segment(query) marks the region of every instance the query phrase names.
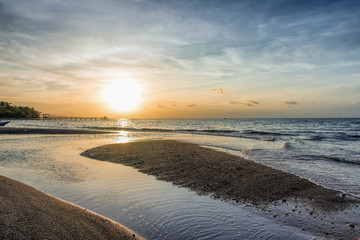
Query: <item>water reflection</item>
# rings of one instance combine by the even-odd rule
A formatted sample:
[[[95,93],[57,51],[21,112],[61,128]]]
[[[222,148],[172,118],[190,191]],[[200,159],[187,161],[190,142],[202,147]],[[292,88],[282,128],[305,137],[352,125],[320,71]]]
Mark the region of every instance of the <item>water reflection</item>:
[[[117,135],[118,137],[116,141],[116,143],[126,143],[130,142],[132,138],[131,137],[129,132],[125,131],[119,131]]]
[[[129,126],[130,125],[130,121],[127,119],[121,119],[119,120],[118,121],[118,126],[121,128],[125,128]]]

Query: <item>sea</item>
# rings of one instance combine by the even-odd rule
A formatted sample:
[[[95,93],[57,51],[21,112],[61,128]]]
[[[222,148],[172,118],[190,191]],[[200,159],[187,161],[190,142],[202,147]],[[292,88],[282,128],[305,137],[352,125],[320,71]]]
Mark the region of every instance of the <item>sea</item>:
[[[360,197],[360,118],[334,119],[228,119],[129,119],[107,120],[14,120],[4,127],[109,130],[113,133],[96,135],[0,135],[0,174],[24,182],[50,194],[94,211],[121,223],[149,239],[328,239],[315,227],[321,223],[306,216],[296,216],[285,221],[276,219],[249,205],[238,205],[207,196],[199,196],[195,193],[167,182],[158,181],[155,177],[142,174],[131,168],[117,164],[88,159],[80,156],[81,152],[96,146],[113,143],[124,143],[145,140],[170,139],[195,143],[202,146],[225,152],[300,176],[324,187],[340,191],[345,194]],[[308,224],[299,224],[299,217]],[[340,231],[344,225],[336,226]]]

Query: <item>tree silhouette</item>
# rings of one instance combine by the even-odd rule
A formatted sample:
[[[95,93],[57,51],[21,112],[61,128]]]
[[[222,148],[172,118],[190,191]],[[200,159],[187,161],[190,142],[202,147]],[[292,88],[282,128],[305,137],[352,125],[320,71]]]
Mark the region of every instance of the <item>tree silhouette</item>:
[[[2,101],[0,101],[0,118],[39,118],[40,114],[40,112],[35,110],[36,109],[28,107],[26,106],[20,106],[18,107],[8,102]]]

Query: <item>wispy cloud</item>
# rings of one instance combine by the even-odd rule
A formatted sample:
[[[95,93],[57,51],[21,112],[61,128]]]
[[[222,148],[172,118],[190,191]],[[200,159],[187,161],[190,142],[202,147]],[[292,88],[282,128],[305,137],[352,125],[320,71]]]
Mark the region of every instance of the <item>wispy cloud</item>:
[[[281,9],[275,1],[210,1],[163,1],[150,0],[142,1],[86,0],[86,2],[66,0],[58,1],[34,0],[0,1],[0,86],[0,96],[17,97],[31,101],[44,97],[64,101],[69,94],[82,101],[94,102],[96,93],[110,81],[123,78],[135,78],[147,89],[148,99],[155,107],[158,102],[169,108],[193,106],[177,101],[186,95],[189,102],[196,102],[199,109],[213,100],[203,91],[211,91],[223,98],[231,96],[230,105],[238,104],[250,107],[277,105],[280,99],[292,99],[296,92],[296,99],[305,105],[308,99],[329,99],[328,103],[342,100],[343,95],[339,89],[333,95],[309,89],[314,86],[321,88],[342,79],[346,79],[339,88],[349,93],[349,102],[358,101],[357,88],[360,65],[360,33],[358,29],[359,10],[360,6],[356,1],[304,1],[301,5],[296,1],[281,1]],[[297,106],[297,101],[280,102],[288,106]],[[268,99],[265,105],[252,99]],[[274,95],[280,90],[284,96]],[[167,104],[162,101],[157,99],[167,99]]]
[[[189,104],[187,105],[186,106],[186,107],[191,108],[195,107],[197,105],[195,104]]]
[[[236,104],[240,104],[242,103],[237,101],[231,100],[229,100],[229,104],[236,105]]]
[[[246,105],[250,107],[252,107],[259,104],[259,102],[254,100],[248,100],[242,101],[244,102],[238,101],[230,100],[228,103],[232,105],[243,104],[241,105]]]
[[[224,95],[228,93],[224,91],[224,90],[220,88],[218,89],[210,89],[210,91],[216,92],[217,94]]]
[[[281,103],[290,106],[288,107],[292,107],[298,105],[299,105],[299,103],[294,101],[286,101]]]
[[[258,105],[260,103],[254,100],[245,100],[248,102],[246,103],[249,107],[250,106]]]

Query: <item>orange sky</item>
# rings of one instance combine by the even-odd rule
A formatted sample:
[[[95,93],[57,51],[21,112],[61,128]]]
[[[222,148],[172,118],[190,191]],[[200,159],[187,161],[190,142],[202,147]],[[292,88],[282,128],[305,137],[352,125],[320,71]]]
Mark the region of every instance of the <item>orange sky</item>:
[[[0,8],[0,100],[33,107],[44,113],[67,116],[107,116],[113,118],[157,118],[290,117],[360,117],[360,49],[358,28],[359,8],[353,1],[333,2],[318,4],[312,1],[299,5],[295,3],[284,1],[280,8],[271,1],[263,1],[259,4],[252,4],[253,1],[230,1],[220,4],[210,4],[206,1],[167,1],[160,3],[156,1],[89,1],[85,4],[79,1],[68,1],[52,2],[36,0],[31,1],[5,1]],[[114,111],[116,104],[121,105],[126,100],[104,100],[103,90],[126,80],[135,81],[142,88],[137,108],[132,111]],[[131,90],[120,90],[118,95],[131,94]],[[132,105],[135,100],[128,96],[129,102],[124,105]]]

